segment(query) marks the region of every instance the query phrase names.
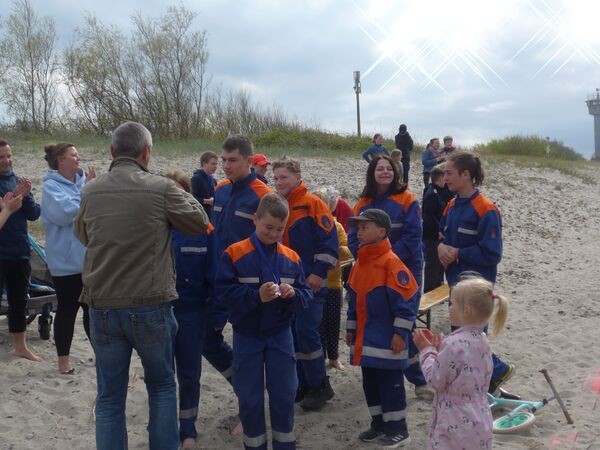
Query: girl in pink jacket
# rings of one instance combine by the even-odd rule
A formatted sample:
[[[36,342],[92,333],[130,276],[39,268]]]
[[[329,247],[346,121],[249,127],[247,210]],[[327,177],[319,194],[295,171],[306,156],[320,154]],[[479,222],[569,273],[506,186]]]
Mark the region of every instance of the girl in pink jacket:
[[[446,337],[432,334],[428,330],[418,329],[413,333],[414,341],[420,351],[420,360],[422,369],[427,381],[435,390],[431,424],[427,449],[459,450],[464,449],[491,449],[493,420],[486,394],[488,389],[493,367],[491,356],[492,352],[484,329],[490,317],[494,315],[492,323],[492,336],[497,335],[506,322],[508,306],[506,299],[494,293],[492,284],[482,277],[466,278],[456,284],[451,291],[451,302],[449,310],[451,324],[460,327]]]

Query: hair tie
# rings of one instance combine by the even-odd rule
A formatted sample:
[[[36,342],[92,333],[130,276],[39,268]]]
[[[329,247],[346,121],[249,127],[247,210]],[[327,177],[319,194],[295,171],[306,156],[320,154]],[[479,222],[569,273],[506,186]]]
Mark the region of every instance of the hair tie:
[[[492,295],[492,299],[493,301],[499,299],[500,297],[500,295],[495,292],[493,292]]]

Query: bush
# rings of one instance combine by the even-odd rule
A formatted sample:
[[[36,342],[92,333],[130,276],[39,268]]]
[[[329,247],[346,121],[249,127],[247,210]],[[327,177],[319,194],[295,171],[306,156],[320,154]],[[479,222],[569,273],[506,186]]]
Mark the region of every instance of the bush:
[[[488,151],[492,153],[506,155],[523,155],[553,159],[557,159],[575,161],[581,161],[586,159],[573,149],[556,140],[547,140],[538,136],[518,136],[511,136],[501,139],[495,139],[486,144],[479,145],[477,149],[481,151]]]
[[[371,139],[367,137],[348,136],[344,136],[333,133],[312,129],[290,128],[285,128],[279,127],[257,135],[253,136],[252,139],[256,146],[269,147],[275,146],[284,147],[290,147],[312,149],[323,149],[347,152],[362,152],[372,145]]]

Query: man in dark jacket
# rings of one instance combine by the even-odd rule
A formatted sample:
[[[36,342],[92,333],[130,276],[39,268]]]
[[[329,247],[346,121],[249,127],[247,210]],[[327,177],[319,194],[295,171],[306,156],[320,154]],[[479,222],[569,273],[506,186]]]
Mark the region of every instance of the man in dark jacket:
[[[410,154],[413,149],[413,140],[407,130],[407,126],[404,124],[399,125],[399,133],[395,137],[395,145],[397,149],[401,150],[402,154],[403,174],[403,181],[405,184],[408,183],[408,179],[410,166]]]
[[[13,354],[34,361],[42,360],[28,348],[26,342],[26,306],[31,268],[30,262],[31,254],[28,238],[28,230],[27,221],[36,221],[40,215],[40,207],[35,201],[31,192],[31,183],[29,179],[17,177],[13,172],[12,165],[12,151],[9,143],[5,140],[0,139],[0,197],[4,197],[9,191],[22,196],[22,206],[9,217],[0,231],[0,290],[4,286],[7,290],[9,331],[13,338],[15,349]]]

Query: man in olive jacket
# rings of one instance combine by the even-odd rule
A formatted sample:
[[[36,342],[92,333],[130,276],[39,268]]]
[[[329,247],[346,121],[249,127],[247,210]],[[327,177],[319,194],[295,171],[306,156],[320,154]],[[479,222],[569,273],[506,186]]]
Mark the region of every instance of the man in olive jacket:
[[[96,417],[96,445],[99,450],[127,449],[125,406],[132,349],[136,350],[141,359],[149,400],[149,449],[176,450],[179,445],[176,392],[172,360],[173,339],[178,328],[169,302],[177,298],[171,244],[171,228],[192,236],[204,232],[208,225],[208,218],[202,207],[191,195],[177,188],[171,180],[149,173],[147,169],[152,149],[152,135],[142,124],[127,121],[114,131],[110,148],[113,160],[108,172],[87,185],[82,195],[80,210],[74,224],[74,233],[87,248],[84,264],[82,301],[90,306],[91,339],[96,357],[97,384]]]

